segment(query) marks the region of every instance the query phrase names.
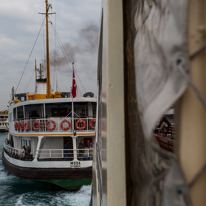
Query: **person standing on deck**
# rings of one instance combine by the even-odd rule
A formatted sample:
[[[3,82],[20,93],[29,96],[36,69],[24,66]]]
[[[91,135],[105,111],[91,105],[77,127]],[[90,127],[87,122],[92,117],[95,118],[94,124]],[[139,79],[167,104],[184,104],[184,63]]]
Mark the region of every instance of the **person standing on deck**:
[[[79,144],[78,148],[79,150],[80,148],[79,153],[80,160],[83,160],[84,154],[84,147],[85,149],[84,142],[84,141],[83,138]]]
[[[64,157],[65,155],[64,161],[68,161],[69,160],[68,156],[69,158],[69,146],[70,142],[68,141],[67,141],[64,146],[64,151],[65,149],[64,154],[65,154]]]

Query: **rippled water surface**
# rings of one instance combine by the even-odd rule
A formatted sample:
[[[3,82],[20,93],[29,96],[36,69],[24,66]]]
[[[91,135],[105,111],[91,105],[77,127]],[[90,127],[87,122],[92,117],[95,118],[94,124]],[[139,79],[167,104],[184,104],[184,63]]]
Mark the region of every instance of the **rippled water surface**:
[[[49,191],[43,184],[24,180],[19,179],[8,172],[7,171],[2,164],[2,155],[3,143],[8,133],[0,133],[0,206],[48,206],[52,205],[57,206],[89,206],[90,199],[91,193],[91,186],[83,186],[79,191],[75,192],[70,192],[62,190],[55,190]]]

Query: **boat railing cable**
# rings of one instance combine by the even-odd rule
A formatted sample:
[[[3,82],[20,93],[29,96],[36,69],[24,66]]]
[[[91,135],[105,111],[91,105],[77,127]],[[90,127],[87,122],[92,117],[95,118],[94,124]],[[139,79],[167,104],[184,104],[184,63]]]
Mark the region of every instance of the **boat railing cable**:
[[[71,63],[72,61],[68,55],[67,56],[67,52],[66,52],[64,47],[58,34],[56,30],[53,25],[52,23],[52,28],[59,44],[63,54],[65,58],[69,68],[72,73],[72,70],[69,64],[70,61]],[[82,87],[83,87],[84,91],[86,92],[86,91],[81,81],[77,72],[76,73],[76,74],[80,82]],[[68,60],[68,58],[69,59],[69,63]]]
[[[26,92],[29,85],[35,72],[35,70],[34,70],[28,83],[24,91],[25,92]]]
[[[22,78],[27,66],[30,59],[31,55],[33,51],[37,41],[42,28],[45,20],[45,17],[44,19],[41,26],[35,41],[29,56],[28,58],[25,66],[21,76],[16,89],[15,92],[16,93]]]

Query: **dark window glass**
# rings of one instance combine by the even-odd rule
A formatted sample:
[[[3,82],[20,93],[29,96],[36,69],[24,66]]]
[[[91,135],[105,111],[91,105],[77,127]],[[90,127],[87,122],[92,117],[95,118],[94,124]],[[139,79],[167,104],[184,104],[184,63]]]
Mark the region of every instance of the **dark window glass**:
[[[19,107],[17,107],[17,116],[18,120],[25,118],[24,117],[23,110],[23,106]]]
[[[46,116],[47,117],[61,117],[72,116],[68,113],[70,113],[72,109],[72,107],[71,103],[54,103],[52,104],[45,104]]]
[[[85,118],[83,117],[88,117],[88,103],[86,102],[74,102],[74,110],[75,114],[76,114],[80,117]]]
[[[17,120],[16,112],[16,108],[14,108],[13,111],[13,116],[14,120]]]
[[[26,105],[25,108],[25,118],[28,119],[32,118],[33,119],[43,118],[44,114],[43,104],[35,104],[31,105]]]

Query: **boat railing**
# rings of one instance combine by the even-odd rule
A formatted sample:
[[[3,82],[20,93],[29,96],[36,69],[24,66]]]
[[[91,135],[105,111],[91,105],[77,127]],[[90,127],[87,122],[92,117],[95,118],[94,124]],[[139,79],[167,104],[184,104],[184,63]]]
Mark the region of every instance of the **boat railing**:
[[[76,160],[81,161],[92,161],[93,159],[93,148],[77,149],[40,149],[36,151],[34,157],[32,153],[26,154],[25,150],[23,149],[18,149],[13,147],[9,144],[4,143],[4,150],[8,156],[12,157],[10,158],[26,161],[31,161],[36,157],[38,161],[72,161]]]
[[[4,143],[4,150],[7,154],[8,155],[13,158],[16,159],[22,160],[31,161],[33,160],[33,156],[30,152],[30,154],[26,154],[24,149],[18,149],[13,147],[9,144]]]
[[[86,148],[84,149],[41,149],[36,151],[36,154],[38,161],[72,161],[76,160],[83,161],[92,161],[93,159],[93,148]]]
[[[52,133],[61,132],[72,132],[72,118],[70,117],[63,117],[59,118],[55,117],[50,117],[52,118],[38,118],[26,119],[18,121],[14,121],[14,129],[19,133],[38,132],[47,132]],[[96,119],[87,117],[88,118],[74,118],[74,128],[78,131],[82,131],[86,132],[95,130],[95,125]]]

